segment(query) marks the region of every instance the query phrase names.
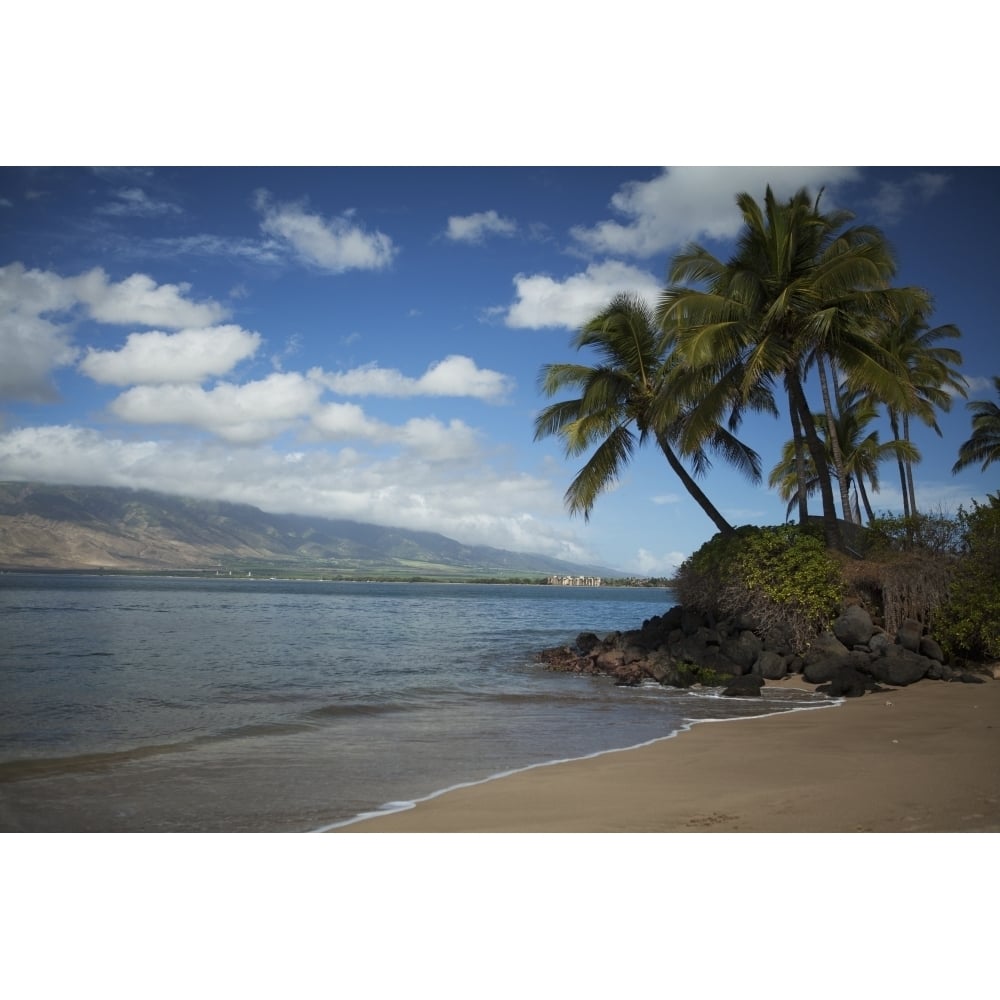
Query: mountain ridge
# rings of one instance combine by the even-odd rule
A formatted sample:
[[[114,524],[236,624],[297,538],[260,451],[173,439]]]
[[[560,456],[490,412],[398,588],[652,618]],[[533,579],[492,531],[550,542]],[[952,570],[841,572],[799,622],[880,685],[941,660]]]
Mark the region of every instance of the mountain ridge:
[[[465,545],[442,534],[311,515],[269,513],[250,505],[121,487],[57,485],[34,482],[0,482],[0,569],[136,571],[201,570],[295,569],[343,575],[471,575],[622,575],[607,567],[577,564],[534,553],[521,553],[479,545]]]

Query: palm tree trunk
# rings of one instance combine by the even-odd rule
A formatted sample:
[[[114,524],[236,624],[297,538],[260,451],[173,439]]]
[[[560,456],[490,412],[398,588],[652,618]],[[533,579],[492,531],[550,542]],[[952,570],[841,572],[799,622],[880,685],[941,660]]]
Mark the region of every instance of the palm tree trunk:
[[[911,512],[910,510],[905,468],[903,457],[897,455],[897,463],[900,476],[904,517],[909,518]],[[888,411],[893,440],[897,442],[901,440],[899,429],[898,415],[894,409],[890,407]]]
[[[859,474],[857,478],[858,491],[861,497],[869,524],[875,519],[875,515],[871,506],[867,492],[864,486],[863,476]]]
[[[822,498],[824,534],[825,541],[828,548],[841,550],[842,544],[833,493],[825,451],[816,429],[812,414],[807,402],[798,372],[794,368],[786,371],[786,384],[789,396],[790,408],[798,410],[807,446],[813,459]]]
[[[682,464],[663,434],[657,434],[657,441],[671,468],[681,481],[685,488],[706,514],[713,522],[721,533],[728,535],[733,534],[735,530],[714,506]]]
[[[807,479],[807,474],[804,453],[804,445],[801,428],[801,424],[796,414],[791,410],[791,419],[796,467],[797,489],[796,494],[799,512],[799,524],[803,526],[808,523],[808,496],[805,486]]]
[[[909,499],[910,512],[914,517],[917,513],[912,468],[912,462],[908,459],[904,462],[906,473],[906,483]],[[902,415],[903,427],[903,438],[908,443],[910,442],[908,414],[904,411]]]
[[[827,424],[828,437],[833,458],[835,475],[838,481],[842,509],[844,513],[844,520],[850,523],[856,523],[850,503],[848,482],[845,473],[845,465],[832,406],[825,364],[823,360],[822,353],[818,352],[816,357]]]

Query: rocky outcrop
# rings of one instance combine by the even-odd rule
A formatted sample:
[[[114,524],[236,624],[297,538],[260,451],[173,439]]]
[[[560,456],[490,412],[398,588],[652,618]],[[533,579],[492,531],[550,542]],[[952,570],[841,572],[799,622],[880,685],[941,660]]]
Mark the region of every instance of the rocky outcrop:
[[[817,636],[801,654],[793,648],[787,635],[777,632],[765,633],[745,616],[722,620],[677,606],[644,622],[641,628],[600,638],[593,633],[581,633],[572,645],[542,651],[538,656],[551,670],[612,677],[617,684],[632,686],[650,682],[684,688],[697,685],[722,687],[724,695],[743,697],[759,693],[765,679],[776,680],[796,672],[832,697],[856,697],[885,686],[902,687],[925,678],[972,683],[983,679],[947,663],[940,646],[915,620],[904,620],[894,637],[878,629],[865,609],[857,605],[846,608],[827,631]]]

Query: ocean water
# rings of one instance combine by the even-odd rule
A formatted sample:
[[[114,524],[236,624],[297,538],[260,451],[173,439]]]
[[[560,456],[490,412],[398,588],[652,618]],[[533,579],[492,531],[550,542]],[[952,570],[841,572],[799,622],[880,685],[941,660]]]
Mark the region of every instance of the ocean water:
[[[764,699],[721,699],[716,691],[686,692],[652,686],[620,689],[607,680],[550,673],[534,660],[538,649],[571,642],[580,631],[608,632],[634,628],[675,603],[669,590],[496,585],[353,583],[6,574],[0,577],[0,831],[308,831],[322,829],[381,808],[396,807],[452,786],[557,759],[573,758],[662,739],[695,720],[732,718],[818,706],[816,696],[790,691],[774,691]]]

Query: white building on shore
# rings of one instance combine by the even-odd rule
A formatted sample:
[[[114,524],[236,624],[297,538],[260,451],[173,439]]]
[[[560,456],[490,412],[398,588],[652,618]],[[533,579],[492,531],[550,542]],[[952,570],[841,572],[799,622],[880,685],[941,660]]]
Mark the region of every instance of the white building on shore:
[[[563,586],[590,587],[597,587],[601,586],[602,578],[590,576],[577,576],[553,575],[548,577],[547,583],[550,585]]]

